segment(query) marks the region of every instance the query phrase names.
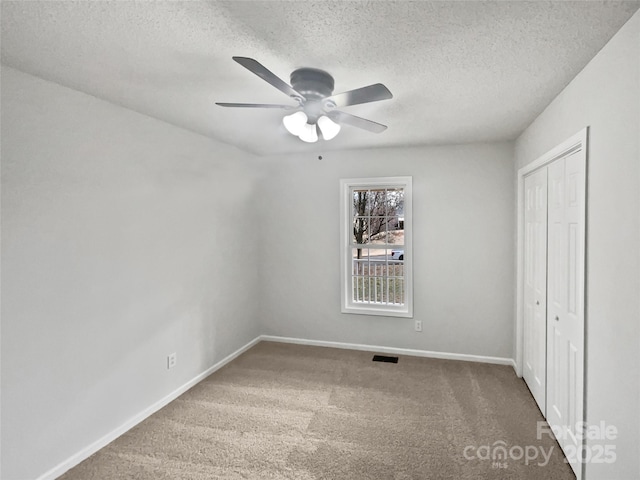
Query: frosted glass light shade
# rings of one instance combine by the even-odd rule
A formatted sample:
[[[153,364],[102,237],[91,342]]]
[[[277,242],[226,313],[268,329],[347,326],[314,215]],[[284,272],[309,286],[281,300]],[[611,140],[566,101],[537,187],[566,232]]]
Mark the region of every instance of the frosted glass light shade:
[[[331,140],[340,132],[341,126],[333,121],[327,116],[322,116],[318,119],[317,123],[322,135],[325,140]]]
[[[308,143],[313,143],[318,141],[318,137],[315,123],[312,125],[307,123],[306,122],[302,130],[298,135],[300,139]]]
[[[286,129],[293,135],[299,136],[307,124],[307,115],[303,111],[299,111],[289,115],[285,116],[282,121]]]

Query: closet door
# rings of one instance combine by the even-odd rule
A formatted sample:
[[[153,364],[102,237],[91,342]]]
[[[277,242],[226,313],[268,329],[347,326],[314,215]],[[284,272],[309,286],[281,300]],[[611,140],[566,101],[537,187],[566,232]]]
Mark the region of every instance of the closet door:
[[[542,413],[545,414],[546,402],[546,337],[547,255],[547,171],[546,167],[527,175],[524,180],[525,193],[524,230],[524,327],[523,362],[524,366],[523,377],[539,407]]]
[[[548,164],[548,247],[547,380],[547,408],[546,417],[549,424],[564,433],[557,438],[579,479],[581,465],[577,460],[581,452],[581,441],[576,436],[576,425],[583,420],[584,336],[585,210],[585,166],[584,159],[577,152]]]

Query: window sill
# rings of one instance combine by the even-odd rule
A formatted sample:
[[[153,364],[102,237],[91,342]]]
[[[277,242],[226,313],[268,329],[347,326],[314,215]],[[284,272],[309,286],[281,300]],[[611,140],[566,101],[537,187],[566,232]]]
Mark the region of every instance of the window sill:
[[[341,313],[348,314],[370,315],[381,316],[405,318],[413,318],[413,313],[405,308],[401,309],[394,309],[386,307],[382,308],[378,308],[374,306],[348,306],[341,309]]]

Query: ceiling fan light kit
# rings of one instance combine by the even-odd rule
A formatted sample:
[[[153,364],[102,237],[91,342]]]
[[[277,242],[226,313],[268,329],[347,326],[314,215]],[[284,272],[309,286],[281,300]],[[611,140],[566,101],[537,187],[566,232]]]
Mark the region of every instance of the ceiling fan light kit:
[[[333,139],[341,130],[341,126],[337,123],[333,121],[327,116],[322,116],[318,119],[317,124],[321,132],[324,139],[329,140]]]
[[[318,141],[318,137],[316,127],[317,126],[313,124],[305,123],[301,131],[298,136],[302,141],[309,143],[314,143]]]
[[[313,68],[299,68],[290,75],[290,86],[255,60],[247,57],[231,57],[238,63],[296,101],[298,105],[231,103],[215,103],[224,107],[255,108],[277,108],[297,111],[283,117],[282,122],[288,132],[298,137],[303,141],[309,143],[317,142],[320,134],[324,140],[331,140],[339,133],[343,124],[349,125],[376,133],[384,131],[387,126],[337,110],[337,108],[389,99],[393,97],[390,91],[380,83],[333,95],[334,79],[328,72]]]
[[[307,123],[308,118],[306,114],[302,111],[298,111],[294,113],[283,117],[283,124],[289,133],[298,137]]]
[[[301,110],[289,115],[283,117],[283,124],[288,132],[306,142],[311,143],[318,141],[318,133],[316,129],[316,124],[324,140],[331,140],[339,133],[341,126],[324,115],[320,116],[315,123],[309,123],[309,118],[305,112]]]

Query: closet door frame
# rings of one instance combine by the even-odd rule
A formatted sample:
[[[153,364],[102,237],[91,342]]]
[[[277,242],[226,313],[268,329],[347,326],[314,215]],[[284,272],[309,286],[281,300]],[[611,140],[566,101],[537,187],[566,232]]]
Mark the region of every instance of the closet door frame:
[[[517,377],[523,377],[524,314],[524,213],[525,199],[524,176],[560,158],[576,152],[580,152],[586,167],[585,174],[588,175],[587,156],[588,126],[580,131],[534,161],[518,170],[517,175],[517,268],[516,277],[517,281],[516,304],[516,312],[515,367]],[[585,340],[586,338],[586,318],[587,310],[585,304]],[[584,374],[586,378],[586,364],[585,360]],[[586,347],[584,351],[586,361]],[[586,294],[583,298],[586,300]]]

